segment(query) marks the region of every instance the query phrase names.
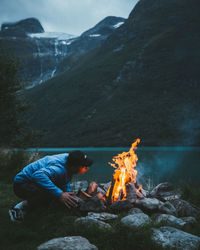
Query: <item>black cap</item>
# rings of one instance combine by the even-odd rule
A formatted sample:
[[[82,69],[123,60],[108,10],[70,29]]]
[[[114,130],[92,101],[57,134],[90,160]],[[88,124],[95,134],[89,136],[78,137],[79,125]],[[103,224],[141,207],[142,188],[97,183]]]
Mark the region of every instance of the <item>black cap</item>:
[[[76,150],[77,151],[72,151],[67,158],[67,165],[70,166],[88,166],[88,167],[92,165],[93,161],[92,159],[91,159],[84,153],[82,151]]]

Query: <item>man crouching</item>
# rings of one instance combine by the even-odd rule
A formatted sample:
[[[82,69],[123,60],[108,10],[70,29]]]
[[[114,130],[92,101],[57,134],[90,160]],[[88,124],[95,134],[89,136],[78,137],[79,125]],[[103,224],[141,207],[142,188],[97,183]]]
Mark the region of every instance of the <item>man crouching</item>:
[[[94,161],[81,151],[76,150],[72,152],[68,154],[68,153],[46,156],[28,165],[20,172],[15,176],[14,181],[14,192],[18,197],[23,199],[23,201],[19,203],[9,210],[9,214],[12,221],[22,221],[26,212],[31,210],[38,206],[48,205],[51,200],[58,199],[62,203],[68,208],[75,207],[77,206],[77,202],[72,196],[70,185],[73,174],[84,174],[92,164]]]

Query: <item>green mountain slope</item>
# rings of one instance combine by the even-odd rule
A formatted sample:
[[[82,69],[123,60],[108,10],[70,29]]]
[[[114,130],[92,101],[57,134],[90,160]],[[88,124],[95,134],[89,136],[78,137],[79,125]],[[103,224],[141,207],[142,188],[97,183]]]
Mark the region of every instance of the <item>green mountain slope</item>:
[[[196,0],[141,0],[131,13],[126,23],[119,28],[108,38],[100,49],[91,52],[81,58],[78,63],[74,64],[71,70],[44,84],[33,89],[27,93],[28,101],[34,104],[30,115],[33,128],[43,128],[47,132],[42,141],[41,146],[128,146],[135,138],[140,137],[144,145],[200,145],[200,97],[200,70],[200,17],[198,13],[200,3]]]

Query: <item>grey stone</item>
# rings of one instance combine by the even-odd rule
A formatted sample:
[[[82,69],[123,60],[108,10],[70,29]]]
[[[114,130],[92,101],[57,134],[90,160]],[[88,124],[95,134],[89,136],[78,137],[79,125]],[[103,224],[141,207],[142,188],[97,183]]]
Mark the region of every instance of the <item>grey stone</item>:
[[[128,213],[128,215],[140,213],[144,213],[143,212],[141,209],[137,208],[133,207],[135,208],[130,209]]]
[[[133,205],[130,201],[126,200],[122,200],[124,201],[120,201],[112,203],[110,207],[111,211],[116,212],[114,213],[119,213],[123,211],[127,211],[131,209],[133,206]]]
[[[143,213],[139,213],[135,214],[129,215],[121,219],[121,222],[124,226],[129,227],[135,229],[142,227],[145,225],[149,224],[152,221],[149,216]]]
[[[98,190],[96,191],[101,193],[105,196],[106,195],[106,191],[103,189],[99,187],[96,189]]]
[[[179,194],[174,190],[174,186],[171,184],[167,182],[163,183],[161,183],[158,185],[151,191],[150,196],[154,198],[161,199],[163,201],[169,200],[177,198],[180,198],[180,194]]]
[[[181,219],[187,223],[189,223],[193,224],[197,223],[197,221],[194,217],[190,216],[188,217],[181,217]]]
[[[168,201],[164,202],[164,203],[162,202],[161,201],[158,207],[159,211],[163,213],[175,215],[177,214],[176,208]]]
[[[198,248],[200,245],[200,237],[187,233],[179,229],[178,229],[171,227],[161,227],[158,229],[153,228],[152,240],[158,245],[163,247],[165,249],[178,249],[191,250],[198,249]]]
[[[111,181],[107,183],[103,183],[99,184],[99,187],[103,189],[103,191],[104,189],[106,193],[108,189],[111,184]]]
[[[75,220],[75,224],[78,225],[84,226],[88,228],[95,227],[99,228],[100,229],[107,230],[111,230],[112,228],[109,224],[104,222],[97,219],[86,216],[87,217],[81,217]]]
[[[97,219],[103,221],[112,220],[110,219],[115,219],[119,216],[114,214],[104,212],[100,213],[89,212],[88,215],[89,218]]]
[[[53,239],[46,242],[37,247],[37,250],[81,250],[98,250],[98,248],[94,245],[90,244],[90,243],[87,239],[80,236],[72,236],[68,237],[62,237]]]
[[[181,219],[176,217],[172,215],[166,214],[159,214],[161,215],[155,216],[155,222],[160,223],[164,223],[166,226],[170,226],[178,228],[183,228],[186,224],[186,222]]]
[[[180,217],[186,217],[191,216],[198,217],[200,214],[200,208],[199,208],[196,206],[184,200],[178,199],[174,199],[176,200],[171,200],[170,202],[175,208],[177,212],[177,215]]]
[[[185,228],[190,228],[194,225],[197,224],[197,221],[194,217],[190,216],[188,217],[181,217],[182,220],[186,223]]]
[[[92,197],[90,198],[86,201],[85,202],[80,204],[80,211],[87,212],[103,212],[107,209],[106,208],[102,200],[101,200],[97,197]]]
[[[139,207],[139,208],[143,208],[149,210],[157,210],[159,206],[161,203],[158,199],[154,198],[142,198],[144,199],[140,199],[136,201],[135,205]]]
[[[145,211],[150,212],[160,212],[170,214],[176,215],[176,210],[174,206],[169,202],[163,202],[155,198],[144,198],[136,201],[135,206],[140,208]]]
[[[86,190],[88,186],[88,182],[86,181],[79,181],[75,182],[72,182],[71,184],[71,188],[73,192],[77,192],[81,189],[82,190]]]

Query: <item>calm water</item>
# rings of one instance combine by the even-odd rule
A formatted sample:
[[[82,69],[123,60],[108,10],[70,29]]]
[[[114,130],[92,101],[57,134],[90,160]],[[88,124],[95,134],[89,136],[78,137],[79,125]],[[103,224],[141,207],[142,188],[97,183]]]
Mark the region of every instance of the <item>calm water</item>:
[[[138,160],[136,169],[138,170],[138,179],[140,183],[144,184],[149,182],[154,184],[158,183],[162,181],[170,181],[172,182],[184,180],[189,181],[196,183],[200,183],[200,147],[139,147],[136,151],[138,156]],[[60,153],[69,152],[73,150],[81,150],[85,152],[93,159],[94,159],[94,163],[88,172],[81,176],[76,175],[75,179],[78,180],[84,179],[97,181],[100,182],[106,182],[111,181],[114,170],[107,162],[111,162],[113,157],[120,153],[124,151],[128,151],[130,148],[40,148],[36,149],[30,148],[26,151],[38,151],[43,155],[52,154],[56,154]]]

